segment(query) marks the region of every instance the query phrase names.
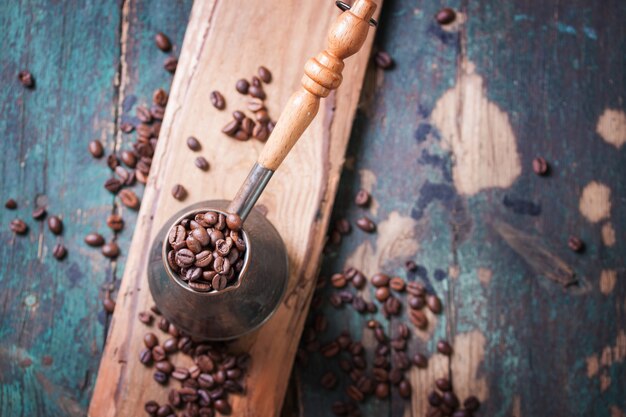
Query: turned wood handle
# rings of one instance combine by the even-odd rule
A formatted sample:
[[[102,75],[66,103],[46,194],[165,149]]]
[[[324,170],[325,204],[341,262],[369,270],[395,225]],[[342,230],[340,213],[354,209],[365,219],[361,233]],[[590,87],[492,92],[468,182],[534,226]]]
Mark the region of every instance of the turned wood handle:
[[[357,0],[351,9],[340,14],[328,33],[328,45],[326,49],[315,57],[308,60],[304,68],[304,75],[302,79],[302,87],[292,95],[288,101],[258,159],[258,164],[275,172],[284,159],[316,115],[319,108],[320,98],[328,96],[331,90],[338,88],[342,81],[342,71],[344,67],[343,60],[359,51],[366,39],[370,27],[369,22],[377,6],[372,0]]]

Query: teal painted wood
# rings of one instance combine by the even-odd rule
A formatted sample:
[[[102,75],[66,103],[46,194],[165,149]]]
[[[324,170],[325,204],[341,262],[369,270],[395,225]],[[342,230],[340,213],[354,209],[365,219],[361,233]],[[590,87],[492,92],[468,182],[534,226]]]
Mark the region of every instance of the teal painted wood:
[[[129,27],[124,60],[128,70],[128,87],[122,91],[118,88],[117,75],[121,68],[122,2],[67,2],[25,1],[5,3],[0,9],[0,25],[3,29],[3,47],[0,53],[2,87],[0,94],[2,105],[0,128],[4,143],[0,164],[1,202],[11,197],[18,201],[18,211],[0,210],[0,279],[2,311],[0,318],[0,416],[84,416],[95,380],[108,319],[101,307],[102,287],[120,277],[135,221],[134,214],[122,211],[128,227],[117,237],[123,253],[118,262],[108,262],[97,250],[86,247],[82,238],[91,231],[98,231],[108,238],[113,237],[106,225],[106,216],[112,211],[114,198],[101,186],[110,174],[104,159],[95,162],[86,150],[89,139],[100,138],[108,152],[115,148],[115,135],[120,118],[117,114],[118,101],[125,95],[134,94],[149,102],[153,88],[169,86],[171,76],[161,67],[165,55],[153,45],[152,37],[157,30],[168,32],[176,46],[181,43],[192,1],[131,2],[127,3]],[[33,220],[30,214],[37,203],[47,205],[49,214],[60,214],[64,221],[64,234],[59,239],[50,233],[44,223]],[[29,226],[28,236],[14,237],[7,225],[15,216],[25,219]],[[20,69],[29,69],[37,81],[35,90],[25,90],[16,79]],[[68,247],[68,257],[62,262],[55,261],[50,252],[58,240]]]
[[[626,409],[626,364],[624,360],[625,243],[626,217],[618,208],[626,195],[624,150],[608,144],[596,133],[597,121],[606,108],[624,110],[624,58],[626,5],[621,2],[512,2],[482,1],[445,4],[461,9],[468,21],[457,30],[444,31],[431,19],[440,4],[386,1],[376,42],[396,59],[396,69],[368,76],[348,152],[355,166],[344,170],[333,217],[347,216],[352,222],[365,212],[350,201],[361,185],[361,170],[372,171],[378,223],[387,220],[393,211],[414,218],[419,250],[414,260],[423,267],[421,278],[405,274],[399,259],[391,260],[381,270],[422,281],[444,299],[445,313],[430,341],[410,348],[433,353],[438,337],[447,337],[452,341],[469,340],[473,348],[483,349],[467,392],[481,393],[479,379],[486,379],[486,397],[478,416],[563,416],[622,415]],[[453,181],[454,160],[431,113],[444,93],[458,83],[464,61],[470,61],[484,81],[486,98],[509,116],[523,170],[510,187],[485,189],[472,196],[460,195]],[[303,416],[328,416],[332,401],[346,398],[344,390],[350,380],[332,363],[313,355],[307,364],[295,368]],[[591,224],[578,210],[581,191],[593,180],[611,188],[611,219]],[[313,314],[326,314],[332,323],[321,339],[325,343],[347,328],[358,338],[366,320],[347,307],[339,312],[327,304]],[[363,240],[375,245],[378,238],[354,229],[336,252],[326,256],[321,273],[327,276],[341,270]],[[553,262],[542,265],[528,261],[539,249],[570,267],[578,284],[566,287],[554,281]],[[390,401],[369,400],[360,407],[364,415],[404,415],[404,403],[395,396]],[[321,375],[331,369],[342,375],[338,389],[328,393],[318,386]],[[551,165],[551,174],[543,179],[532,174],[531,161],[536,156],[544,156]],[[615,270],[617,278],[612,291],[600,292],[601,270]],[[583,254],[574,254],[566,247],[569,235],[581,236],[587,247]],[[603,243],[601,228],[610,221],[618,237],[613,247]],[[502,236],[508,229],[523,245],[509,244]],[[422,397],[433,387],[414,387]],[[457,376],[453,361],[452,381]],[[459,271],[455,279],[448,271]]]

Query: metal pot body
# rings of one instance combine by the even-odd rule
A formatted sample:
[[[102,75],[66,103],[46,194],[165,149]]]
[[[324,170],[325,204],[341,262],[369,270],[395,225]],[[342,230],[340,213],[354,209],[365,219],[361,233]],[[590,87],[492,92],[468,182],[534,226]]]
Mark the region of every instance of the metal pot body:
[[[148,269],[148,280],[151,293],[157,306],[165,317],[178,328],[191,336],[195,340],[229,340],[237,338],[256,329],[266,322],[277,309],[286,290],[288,279],[288,260],[285,246],[278,232],[265,216],[255,210],[251,211],[244,224],[243,233],[247,248],[238,283],[219,292],[202,293],[190,289],[169,267],[166,257],[166,243],[170,228],[184,218],[189,216],[193,217],[196,213],[211,210],[226,214],[229,202],[224,200],[212,200],[195,204],[179,212],[169,219],[157,235],[151,247]]]

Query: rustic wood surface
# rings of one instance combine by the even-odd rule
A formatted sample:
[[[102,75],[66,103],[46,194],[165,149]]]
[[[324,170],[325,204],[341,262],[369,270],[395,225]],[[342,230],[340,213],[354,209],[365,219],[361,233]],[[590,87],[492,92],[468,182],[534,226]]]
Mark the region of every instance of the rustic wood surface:
[[[143,345],[145,326],[136,319],[138,313],[147,309],[154,303],[149,292],[147,277],[148,255],[154,237],[170,217],[187,205],[204,200],[232,198],[259,156],[263,143],[256,141],[242,142],[226,138],[219,128],[232,120],[231,112],[246,106],[246,98],[233,91],[238,78],[254,73],[260,64],[273,70],[273,82],[265,87],[268,97],[265,102],[271,114],[276,115],[299,85],[305,60],[327,48],[327,38],[330,27],[339,14],[332,1],[322,7],[314,3],[292,3],[290,8],[281,0],[263,3],[269,13],[264,16],[264,24],[252,25],[258,17],[259,8],[248,7],[246,2],[197,2],[192,9],[179,63],[140,212],[109,333],[107,339],[89,412],[90,416],[125,416],[142,414],[145,401],[165,397],[170,389],[154,384],[151,370],[138,362],[137,355]],[[260,201],[268,210],[267,216],[282,236],[289,256],[290,278],[285,299],[273,317],[248,340],[247,349],[251,356],[252,366],[245,378],[246,396],[232,396],[233,415],[268,416],[279,414],[316,277],[329,216],[374,36],[371,31],[360,53],[346,63],[342,88],[322,102],[319,117],[314,120],[272,179]],[[211,167],[209,174],[192,166],[194,155],[184,144],[189,135],[199,138]],[[212,90],[220,90],[227,98],[227,111],[220,112],[210,106],[208,98]],[[183,201],[175,200],[169,191],[180,182],[187,190],[188,197]],[[279,121],[275,130],[280,133],[280,124],[300,121],[287,119]],[[302,27],[307,27],[307,36],[300,36]],[[339,57],[349,54],[338,47]]]
[[[380,269],[404,275],[401,263],[411,258],[424,268],[406,278],[422,280],[443,298],[446,309],[430,333],[415,336],[410,347],[431,354],[437,339],[447,336],[457,352],[449,362],[433,353],[428,370],[412,371],[414,393],[411,406],[396,397],[384,402],[369,400],[363,407],[364,415],[423,415],[425,396],[435,377],[450,372],[461,397],[472,392],[484,400],[479,416],[623,416],[626,411],[626,355],[624,234],[626,218],[619,209],[624,201],[625,86],[624,65],[626,7],[623,2],[453,2],[448,5],[462,11],[462,23],[444,31],[431,18],[441,4],[388,0],[383,10],[376,44],[392,53],[397,65],[389,72],[369,68],[333,215],[355,219],[363,213],[351,203],[359,186],[371,190],[375,198],[369,214],[378,222],[378,233],[369,237],[357,229],[326,257],[323,272],[329,274],[349,263],[370,274]],[[88,410],[108,323],[100,304],[103,284],[120,280],[136,219],[135,212],[122,209],[127,228],[117,237],[124,254],[112,264],[81,242],[84,235],[95,229],[109,237],[104,218],[114,209],[113,198],[99,185],[110,175],[104,161],[93,162],[85,149],[90,138],[102,138],[108,150],[128,146],[129,138],[117,132],[125,100],[147,103],[154,88],[168,86],[171,78],[161,67],[165,55],[153,47],[153,34],[160,30],[171,36],[178,54],[192,2],[126,1],[105,4],[98,2],[10,2],[0,8],[4,47],[0,52],[3,113],[0,122],[5,144],[1,159],[0,199],[17,198],[20,207],[16,212],[0,209],[0,276],[2,311],[0,318],[0,416],[84,416]],[[313,354],[307,366],[297,366],[285,415],[326,416],[333,400],[342,398],[345,381],[331,394],[319,387],[319,376],[331,366]],[[65,219],[64,243],[69,247],[68,259],[58,264],[49,254],[57,239],[29,216],[37,200]],[[324,304],[322,312],[330,319],[329,338],[347,327],[360,336],[364,319],[350,309],[336,310]],[[529,164],[536,155],[544,156],[552,166],[547,178],[534,177]],[[34,91],[23,90],[15,78],[21,68],[31,69],[38,83]],[[13,237],[6,225],[18,215],[31,226],[27,237]],[[588,246],[583,254],[570,253],[565,244],[570,234],[580,235]]]

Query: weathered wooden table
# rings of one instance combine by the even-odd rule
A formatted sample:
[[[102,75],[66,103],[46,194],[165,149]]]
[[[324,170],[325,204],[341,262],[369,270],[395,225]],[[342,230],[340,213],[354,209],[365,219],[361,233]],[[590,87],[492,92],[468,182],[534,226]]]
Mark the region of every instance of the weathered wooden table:
[[[351,202],[358,188],[370,190],[375,199],[367,212],[378,224],[377,234],[367,235],[356,229],[326,255],[322,272],[326,275],[353,264],[369,276],[380,270],[422,281],[444,299],[445,311],[430,332],[416,334],[410,347],[433,355],[428,369],[410,372],[415,392],[410,404],[394,395],[388,402],[369,400],[363,408],[365,415],[422,415],[433,378],[449,371],[460,397],[475,393],[483,402],[479,416],[623,416],[626,411],[626,351],[625,216],[619,209],[625,200],[626,65],[626,3],[620,2],[454,2],[448,5],[460,11],[457,22],[444,29],[431,18],[442,5],[401,0],[386,0],[376,44],[393,54],[396,66],[391,72],[369,68],[335,208],[336,217],[345,216],[353,222],[365,212]],[[106,287],[120,278],[125,257],[111,263],[81,241],[90,230],[109,235],[104,220],[116,208],[111,195],[100,186],[110,173],[86,152],[87,141],[99,137],[110,151],[125,146],[118,132],[123,108],[134,99],[146,102],[155,88],[168,87],[172,77],[161,67],[165,56],[152,45],[154,32],[163,31],[175,41],[174,56],[181,42],[192,1],[173,2],[128,0],[117,2],[11,2],[0,7],[0,24],[3,33],[0,131],[4,141],[0,198],[18,200],[18,211],[0,210],[0,298],[0,416],[85,416],[107,330],[107,316],[100,305]],[[342,389],[329,393],[318,386],[319,377],[334,364],[312,355],[307,364],[296,367],[284,415],[326,415]],[[326,314],[331,324],[324,337],[331,337],[348,328],[359,338],[365,321],[351,309],[337,310],[325,303],[315,314]],[[59,239],[29,216],[35,205],[47,205],[49,214],[62,214],[66,228]],[[126,228],[116,237],[124,253],[128,250],[136,213],[123,209]],[[432,352],[438,338],[448,338],[456,350],[450,361]],[[31,229],[26,237],[15,237],[7,226],[17,216],[26,219]],[[21,69],[30,69],[36,80],[35,90],[24,90],[15,77]],[[550,165],[549,176],[533,175],[531,160],[542,155]],[[59,263],[50,254],[58,239],[69,248],[68,258]],[[574,253],[567,248],[570,235],[579,236],[585,243],[584,253]],[[416,272],[407,274],[402,266],[409,259],[420,265]],[[363,332],[364,344],[374,346],[370,336]]]

